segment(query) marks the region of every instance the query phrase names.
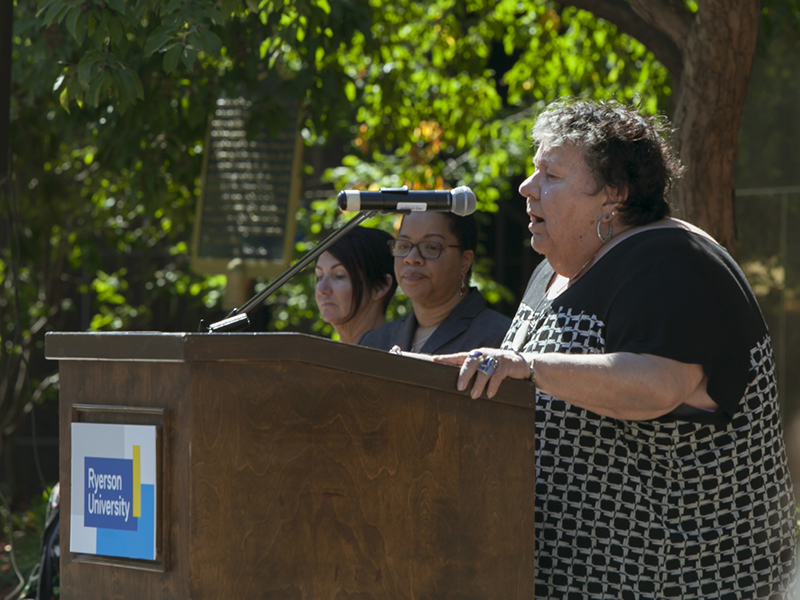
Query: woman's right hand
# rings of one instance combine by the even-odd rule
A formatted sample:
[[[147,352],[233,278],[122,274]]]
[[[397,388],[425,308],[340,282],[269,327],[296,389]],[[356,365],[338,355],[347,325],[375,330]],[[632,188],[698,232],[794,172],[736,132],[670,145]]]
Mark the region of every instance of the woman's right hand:
[[[445,355],[432,356],[432,361],[461,367],[456,387],[460,391],[466,390],[474,375],[475,380],[470,392],[471,398],[478,398],[485,391],[488,398],[495,396],[503,380],[507,377],[517,379],[528,379],[530,375],[530,358],[512,351],[502,350],[495,348],[481,348],[467,352]]]

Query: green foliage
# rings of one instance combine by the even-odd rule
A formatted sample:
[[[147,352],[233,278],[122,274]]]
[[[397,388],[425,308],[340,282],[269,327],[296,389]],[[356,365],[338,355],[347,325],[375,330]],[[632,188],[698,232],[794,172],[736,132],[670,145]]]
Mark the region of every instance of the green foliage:
[[[4,550],[0,554],[0,595],[5,598],[8,592],[17,588],[20,584],[15,565],[23,579],[27,578],[40,558],[41,540],[44,530],[48,504],[52,488],[43,491],[39,496],[35,497],[30,505],[19,511],[12,511],[4,496],[0,495],[0,549]],[[14,563],[12,563],[12,546]]]
[[[762,49],[766,46],[765,42],[781,34],[791,34],[796,35],[800,26],[800,0],[762,0],[761,7],[761,25],[765,34],[760,40],[760,44]]]
[[[44,0],[35,14],[39,24],[45,27],[59,27],[60,33],[65,29],[78,51],[74,59],[65,61],[53,91],[60,91],[60,103],[68,112],[71,99],[80,106],[97,107],[111,99],[122,113],[137,99],[144,99],[144,87],[138,72],[139,64],[156,53],[163,54],[163,68],[166,73],[174,72],[180,61],[191,71],[198,57],[203,55],[218,56],[223,42],[211,28],[222,24],[239,7],[237,1],[188,3],[175,0],[159,2],[127,2],[123,0],[89,0],[79,3],[72,0]]]
[[[143,92],[122,86],[91,101],[85,95],[96,79],[93,71],[82,68],[99,52],[97,27],[114,28],[121,11],[140,10],[142,2],[81,5],[110,16],[87,22],[84,38],[69,29],[71,10],[59,15],[59,4],[51,3],[37,14],[37,3],[19,0],[15,4],[12,55],[11,144],[14,154],[13,193],[0,196],[3,243],[0,247],[0,423],[0,439],[14,435],[33,405],[56,397],[57,364],[43,361],[44,333],[50,330],[127,329],[195,330],[200,317],[217,306],[225,279],[198,276],[190,270],[187,243],[190,235],[209,110],[218,94],[209,84],[219,71],[207,67],[191,74],[163,73],[160,60],[144,58],[132,50],[145,42],[131,40],[132,30],[125,29],[129,54],[114,45],[127,43],[109,34],[102,49],[127,62],[109,68],[110,54],[104,54],[103,73],[118,67],[120,81],[128,80],[123,71],[132,69]]]

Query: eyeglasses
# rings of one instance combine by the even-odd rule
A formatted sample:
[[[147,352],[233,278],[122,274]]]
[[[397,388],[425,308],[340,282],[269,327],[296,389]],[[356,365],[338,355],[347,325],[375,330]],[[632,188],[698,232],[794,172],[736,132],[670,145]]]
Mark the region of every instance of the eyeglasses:
[[[390,247],[393,257],[404,257],[408,256],[414,247],[418,247],[418,252],[421,257],[425,259],[438,259],[445,247],[452,247],[461,248],[461,245],[447,245],[434,241],[426,241],[414,243],[404,240],[391,240],[387,242]]]

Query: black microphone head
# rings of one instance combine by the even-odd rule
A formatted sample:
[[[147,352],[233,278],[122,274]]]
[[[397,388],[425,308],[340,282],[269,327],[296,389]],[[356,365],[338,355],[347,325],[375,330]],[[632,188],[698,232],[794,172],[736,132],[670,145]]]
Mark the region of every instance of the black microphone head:
[[[464,186],[460,186],[451,190],[452,202],[450,211],[460,216],[466,216],[475,212],[477,204],[477,200],[475,194],[469,187]]]
[[[339,209],[343,211],[347,210],[347,195],[345,191],[340,191],[337,196],[337,204]]]

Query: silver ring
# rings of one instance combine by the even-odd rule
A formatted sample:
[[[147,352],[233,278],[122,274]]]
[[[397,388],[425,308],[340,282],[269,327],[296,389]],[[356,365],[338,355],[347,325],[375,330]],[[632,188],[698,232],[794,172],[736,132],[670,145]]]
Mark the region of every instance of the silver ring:
[[[487,357],[479,366],[477,370],[487,376],[487,378],[491,377],[495,372],[499,363],[497,359],[493,357]]]
[[[483,356],[482,352],[478,350],[472,350],[468,355],[468,357],[473,358],[479,358]]]

